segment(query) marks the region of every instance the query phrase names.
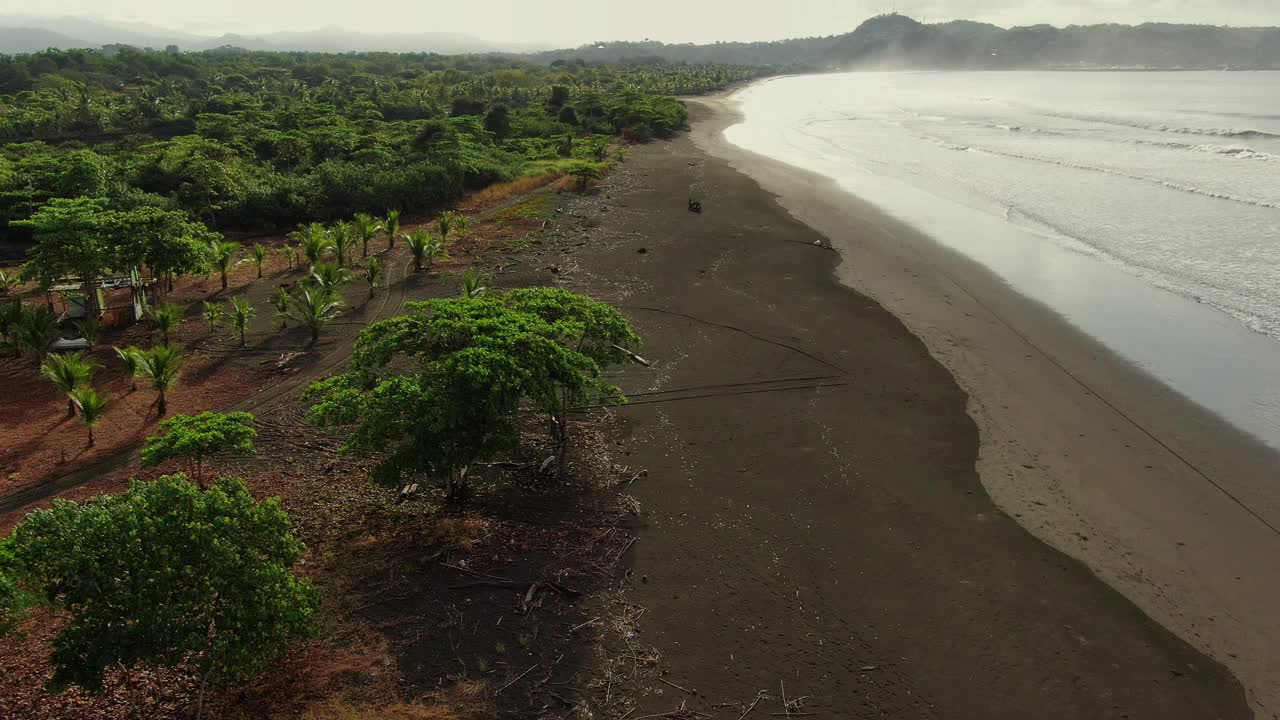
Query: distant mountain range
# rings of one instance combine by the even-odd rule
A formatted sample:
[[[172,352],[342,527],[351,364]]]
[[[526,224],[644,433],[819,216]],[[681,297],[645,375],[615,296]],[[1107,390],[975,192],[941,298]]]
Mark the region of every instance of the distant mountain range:
[[[732,42],[703,45],[670,45],[657,42],[600,43],[570,50],[558,50],[537,55],[545,61],[580,59],[587,62],[641,61],[710,62],[811,66],[826,69],[1096,69],[1101,68],[1280,69],[1280,28],[1239,28],[1167,24],[1071,26],[1062,29],[1046,25],[1009,28],[969,21],[924,24],[906,16],[890,14],[869,19],[851,33],[827,37],[751,43]]]
[[[487,53],[494,52],[523,53],[549,50],[552,46],[542,43],[495,43],[466,34],[437,32],[368,34],[351,32],[335,27],[299,32],[281,32],[255,35],[225,34],[217,37],[197,35],[141,23],[120,23],[71,17],[54,18],[25,15],[0,15],[0,53],[10,54],[36,52],[50,48],[98,48],[105,45],[120,44],[161,49],[174,44],[182,51],[198,51],[230,46],[251,50],[336,52],[367,51],[406,52],[433,52],[443,54]]]
[[[186,52],[231,46],[252,50],[339,52],[357,51],[426,52],[453,54],[500,52],[525,54],[535,61],[736,63],[833,69],[878,68],[972,69],[1107,68],[1280,69],[1280,28],[1239,28],[1167,24],[1070,26],[1062,29],[1046,25],[1008,28],[968,20],[926,25],[903,15],[892,14],[873,17],[848,34],[768,42],[723,42],[711,44],[667,44],[655,41],[595,43],[572,49],[552,50],[546,45],[496,43],[457,33],[406,33],[362,34],[331,27],[313,31],[244,35],[200,36],[141,23],[118,23],[70,17],[52,18],[0,14],[0,53],[34,52],[48,48],[100,47],[111,43],[161,49],[174,44]]]

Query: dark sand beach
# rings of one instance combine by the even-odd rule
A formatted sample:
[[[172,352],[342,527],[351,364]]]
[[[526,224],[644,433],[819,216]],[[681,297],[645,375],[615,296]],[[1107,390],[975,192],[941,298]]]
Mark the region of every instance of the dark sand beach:
[[[566,285],[621,306],[644,338],[649,368],[634,368],[618,379],[633,402],[617,412],[629,430],[620,447],[632,467],[649,471],[632,485],[647,523],[633,549],[631,601],[644,608],[638,639],[657,648],[671,685],[641,699],[637,717],[687,708],[733,718],[764,690],[770,694],[752,713],[761,717],[784,714],[780,698],[804,697],[804,711],[831,718],[1251,718],[1266,693],[1203,652],[1215,627],[1196,624],[1220,607],[1240,613],[1214,622],[1266,628],[1235,596],[1190,595],[1218,583],[1187,568],[1242,576],[1238,565],[1251,564],[1244,597],[1258,602],[1274,579],[1274,536],[1233,504],[1235,522],[1209,538],[1204,513],[1232,513],[1214,486],[1186,479],[1152,439],[1116,421],[1107,405],[1067,386],[1044,359],[1000,336],[1001,328],[956,298],[941,300],[898,276],[922,275],[923,258],[905,262],[879,250],[875,234],[885,219],[851,201],[843,207],[863,221],[826,215],[844,234],[813,230],[774,198],[785,185],[817,203],[822,183],[724,145],[718,133],[733,118],[724,102],[693,103],[694,129],[672,141],[639,146],[595,194],[574,202],[566,224],[585,241],[557,268]],[[992,367],[980,351],[939,354],[935,337],[838,281],[839,244],[864,240],[861,272],[883,271],[882,280],[918,306],[941,304],[927,320],[939,326],[968,316],[1009,365]],[[1165,542],[1169,523],[1181,520],[1189,534],[1162,557],[1141,542]],[[1130,478],[1109,497],[1087,486],[1103,470],[1107,479]],[[1148,497],[1149,513],[1137,527],[1128,524],[1138,496]],[[1004,389],[969,382],[983,371],[1006,379]],[[1265,648],[1239,648],[1264,671]],[[763,187],[733,166],[771,174]],[[690,194],[705,202],[701,215],[684,211]],[[1076,439],[1079,422],[1104,437]],[[968,375],[955,369],[967,361],[982,370]],[[1129,474],[1135,464],[1161,481]],[[1185,628],[1168,619],[1179,612],[1188,620]]]

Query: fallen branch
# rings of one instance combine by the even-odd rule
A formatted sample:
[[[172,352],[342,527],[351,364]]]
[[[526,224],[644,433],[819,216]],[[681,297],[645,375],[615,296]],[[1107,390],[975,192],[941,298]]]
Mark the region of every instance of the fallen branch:
[[[508,687],[527,675],[539,665],[536,664],[506,683],[495,691],[495,695],[500,693]]]
[[[637,354],[621,346],[615,344],[611,346],[617,350],[624,353],[629,356],[631,360],[646,367],[651,367],[651,363]]]
[[[689,690],[681,686],[671,682],[663,678],[659,677],[658,680],[663,683],[691,695],[696,695],[697,693]]]
[[[743,720],[756,706],[764,697],[767,697],[767,692],[762,690],[758,692],[757,696],[750,706],[739,716],[738,720]]]

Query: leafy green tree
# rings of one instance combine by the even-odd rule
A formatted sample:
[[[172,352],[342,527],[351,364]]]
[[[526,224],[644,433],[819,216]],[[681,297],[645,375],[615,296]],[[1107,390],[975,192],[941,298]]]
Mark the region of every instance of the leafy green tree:
[[[354,233],[361,243],[362,257],[368,257],[368,246],[377,236],[383,230],[383,226],[380,220],[366,213],[356,214],[353,224]]]
[[[409,304],[409,314],[375,323],[358,336],[349,371],[312,385],[304,396],[313,403],[307,417],[322,424],[352,426],[346,448],[381,456],[380,477],[397,482],[404,472],[423,472],[445,478],[448,496],[456,501],[465,496],[465,466],[514,448],[518,443],[518,412],[525,398],[546,411],[590,395],[618,397],[616,389],[599,379],[599,368],[589,356],[561,342],[558,328],[535,313],[514,310],[497,297],[436,300]]]
[[[71,390],[67,395],[79,410],[81,419],[88,431],[88,440],[87,447],[94,448],[95,441],[93,431],[94,427],[99,423],[109,404],[107,400],[96,392],[92,387],[82,386]]]
[[[184,309],[180,306],[168,303],[162,303],[146,309],[146,315],[161,335],[162,343],[168,344],[171,332],[180,324],[184,316]]]
[[[382,229],[388,240],[388,249],[394,248],[396,240],[400,234],[400,220],[401,212],[398,210],[388,210],[386,219],[382,222]]]
[[[540,287],[513,290],[504,297],[507,306],[517,312],[534,315],[548,324],[553,339],[562,346],[588,358],[590,363],[582,375],[534,398],[550,417],[552,439],[557,452],[558,472],[563,478],[569,434],[568,412],[572,407],[588,402],[615,402],[624,400],[617,388],[598,379],[602,372],[612,366],[624,363],[635,356],[629,348],[638,347],[640,340],[624,316],[611,305],[560,288]]]
[[[270,301],[274,311],[274,317],[281,322],[281,329],[287,328],[288,316],[290,304],[290,294],[283,288],[277,288],[277,292]]]
[[[129,346],[125,348],[114,347],[113,349],[117,356],[120,360],[125,374],[129,377],[131,385],[130,390],[135,392],[137,388],[137,379],[141,373],[141,367],[139,355],[142,351],[137,346]]]
[[[248,324],[255,313],[255,309],[250,301],[244,297],[234,297],[230,299],[231,309],[230,315],[233,325],[239,334],[239,343],[240,347],[244,347],[246,343],[245,335]]]
[[[354,233],[351,224],[344,222],[336,222],[330,230],[330,235],[333,252],[340,267],[345,267],[350,250],[355,239]]]
[[[181,348],[177,346],[157,345],[148,350],[137,351],[139,375],[149,379],[152,389],[157,392],[157,414],[164,417],[167,411],[166,393],[176,386],[180,376],[183,358]]]
[[[111,667],[193,667],[201,679],[196,718],[202,715],[205,687],[234,684],[264,670],[294,639],[312,634],[320,596],[312,585],[291,573],[304,551],[277,500],[255,501],[241,480],[221,479],[208,491],[199,490],[179,474],[148,482],[134,481],[126,493],[100,496],[83,504],[57,500],[50,509],[33,511],[13,532],[8,544],[17,581],[63,613],[67,620],[53,643],[53,687],[58,690],[74,684],[92,691],[102,690],[104,672]]]
[[[222,290],[226,290],[228,286],[228,273],[234,262],[236,253],[241,247],[240,243],[230,241],[220,240],[211,243],[210,248],[213,261],[220,273]]]
[[[268,256],[267,248],[259,243],[255,243],[252,248],[252,258],[256,267],[257,279],[262,279],[263,275],[263,266]]]
[[[63,393],[68,395],[78,388],[88,385],[94,372],[98,366],[85,360],[78,351],[64,354],[50,354],[40,367],[41,375]],[[74,417],[76,410],[74,399],[68,399],[67,416]]]
[[[245,412],[205,412],[195,416],[177,415],[160,424],[158,434],[148,438],[141,455],[142,467],[153,467],[167,460],[176,458],[189,459],[192,464],[197,483],[204,489],[203,465],[205,460],[214,455],[227,452],[249,455],[255,454],[254,441],[257,435],[252,414]]]
[[[218,326],[220,326],[225,316],[224,310],[218,302],[203,301],[202,315],[210,331],[215,331]]]
[[[318,341],[320,331],[339,314],[343,305],[341,297],[317,287],[305,287],[289,297],[290,306],[286,315],[310,331],[312,344]]]
[[[431,234],[420,228],[409,233],[406,237],[406,245],[414,258],[415,272],[421,272],[423,265],[423,259],[427,260],[429,266],[434,260],[443,256],[445,252],[445,246],[443,240],[439,237]]]
[[[381,267],[377,257],[370,257],[367,262],[364,276],[369,292],[369,298],[373,297],[380,281],[381,275]]]
[[[130,268],[145,265],[158,275],[200,272],[206,267],[208,255],[201,246],[213,236],[204,225],[187,221],[184,213],[146,206],[123,210],[109,207],[103,198],[53,198],[27,220],[12,222],[13,226],[32,229],[37,241],[24,268],[24,276],[48,286],[71,276],[83,281],[90,312],[97,312],[97,281],[107,273],[127,273]]]

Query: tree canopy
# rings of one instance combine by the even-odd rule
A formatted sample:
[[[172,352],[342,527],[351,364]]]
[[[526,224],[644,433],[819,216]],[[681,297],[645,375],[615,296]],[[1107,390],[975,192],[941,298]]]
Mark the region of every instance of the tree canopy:
[[[295,638],[311,633],[320,598],[315,588],[290,571],[302,556],[303,545],[293,537],[290,521],[276,500],[256,501],[239,480],[223,479],[204,492],[178,474],[149,482],[134,481],[126,493],[100,496],[83,504],[57,500],[50,509],[33,511],[0,546],[0,607],[21,590],[34,593],[67,618],[53,644],[54,688],[76,685],[92,690],[101,689],[104,670],[118,663],[128,668],[138,664],[172,667],[191,662],[210,683],[233,683],[262,670]]]
[[[408,304],[409,314],[374,323],[357,338],[349,371],[312,385],[306,396],[314,402],[308,417],[323,424],[355,426],[346,446],[350,450],[383,453],[382,476],[395,481],[404,472],[421,472],[453,478],[468,464],[514,448],[518,442],[518,411],[525,398],[550,413],[562,413],[567,404],[595,396],[621,399],[617,389],[601,378],[601,364],[617,360],[617,351],[604,349],[605,344],[637,342],[626,322],[609,306],[560,290],[529,290],[509,295],[443,299]]]
[[[192,460],[195,465],[197,481],[202,483],[202,466],[205,459],[222,452],[234,452],[242,454],[253,454],[256,431],[253,426],[254,415],[246,412],[205,412],[195,416],[177,415],[159,424],[159,433],[148,438],[140,456],[143,467],[151,467],[169,459],[179,458]]]

